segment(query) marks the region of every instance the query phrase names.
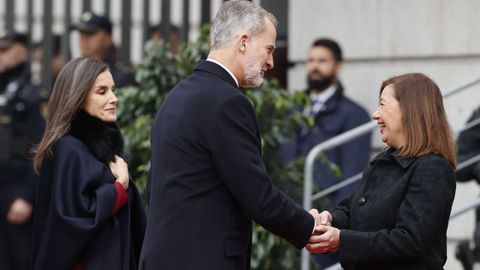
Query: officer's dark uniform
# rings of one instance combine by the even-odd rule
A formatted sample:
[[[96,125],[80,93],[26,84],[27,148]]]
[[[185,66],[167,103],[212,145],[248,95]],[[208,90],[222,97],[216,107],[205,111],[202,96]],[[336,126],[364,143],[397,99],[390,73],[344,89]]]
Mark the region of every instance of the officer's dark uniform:
[[[15,270],[28,269],[31,245],[32,217],[24,224],[14,224],[8,221],[6,217],[13,202],[20,197],[33,205],[35,198],[35,186],[37,178],[33,170],[32,161],[29,153],[32,145],[39,142],[43,132],[45,124],[40,109],[41,104],[44,100],[39,94],[39,89],[30,82],[30,68],[26,61],[0,73],[0,269]],[[20,42],[26,45],[26,39],[24,35],[11,31],[0,38],[0,49],[5,50],[14,42]]]

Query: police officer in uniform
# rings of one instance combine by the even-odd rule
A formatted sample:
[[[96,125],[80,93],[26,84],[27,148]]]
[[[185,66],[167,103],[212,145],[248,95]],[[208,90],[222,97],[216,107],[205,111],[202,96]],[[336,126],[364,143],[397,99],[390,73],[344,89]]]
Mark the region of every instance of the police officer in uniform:
[[[34,173],[29,153],[32,145],[39,142],[44,128],[44,120],[41,114],[40,105],[45,100],[39,93],[39,88],[33,85],[30,80],[30,67],[27,60],[28,56],[27,39],[26,35],[11,30],[0,33],[0,263],[0,269],[13,270],[23,270],[29,267],[31,240],[33,205],[35,198],[35,189],[36,177]]]
[[[117,60],[117,48],[114,44],[112,38],[112,23],[107,17],[98,15],[88,11],[81,15],[80,20],[73,25],[72,28],[79,31],[79,44],[81,56],[86,57],[95,57],[102,60],[107,64],[108,64],[115,83],[117,87],[135,85],[134,71],[130,64],[124,64]]]

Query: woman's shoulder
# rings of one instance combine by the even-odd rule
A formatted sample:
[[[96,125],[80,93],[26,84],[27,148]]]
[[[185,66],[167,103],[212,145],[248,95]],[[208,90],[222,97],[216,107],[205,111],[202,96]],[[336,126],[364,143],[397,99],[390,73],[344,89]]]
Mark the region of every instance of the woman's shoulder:
[[[84,154],[89,153],[87,147],[82,141],[75,137],[71,135],[65,135],[56,142],[54,146],[54,151],[56,156],[59,155],[67,155]]]
[[[428,153],[417,158],[417,163],[420,164],[428,165],[429,164],[442,167],[447,167],[453,169],[448,160],[441,156],[433,153]]]
[[[455,183],[455,170],[449,161],[441,156],[433,153],[428,153],[417,158],[417,159],[414,165],[415,171],[423,171],[422,175],[425,174],[425,177],[431,177],[441,179],[449,179],[450,182]]]

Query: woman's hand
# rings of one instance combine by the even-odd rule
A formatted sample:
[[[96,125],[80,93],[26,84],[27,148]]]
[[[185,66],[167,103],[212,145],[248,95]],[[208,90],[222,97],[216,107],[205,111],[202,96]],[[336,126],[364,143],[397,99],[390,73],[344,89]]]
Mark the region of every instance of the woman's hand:
[[[322,253],[337,252],[340,247],[340,230],[334,227],[330,226],[319,225],[315,229],[315,234],[311,236],[306,247],[307,250],[312,253]]]
[[[120,157],[116,155],[115,154],[114,161],[109,162],[109,167],[117,182],[118,182],[123,186],[125,190],[128,188],[129,180],[128,164]]]
[[[27,222],[30,218],[32,214],[33,208],[31,204],[27,201],[21,198],[17,198],[11,205],[9,209],[9,211],[7,215],[7,220],[12,223],[15,224],[22,224]]]
[[[319,225],[326,225],[331,226],[332,224],[333,219],[331,213],[327,211],[322,211],[319,215],[321,220]]]

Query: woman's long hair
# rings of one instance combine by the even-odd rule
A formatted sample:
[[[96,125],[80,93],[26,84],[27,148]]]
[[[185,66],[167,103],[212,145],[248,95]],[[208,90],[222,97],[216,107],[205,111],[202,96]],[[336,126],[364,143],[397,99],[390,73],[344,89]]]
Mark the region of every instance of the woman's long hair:
[[[61,70],[55,82],[51,96],[48,103],[48,112],[46,128],[41,141],[33,150],[34,158],[34,168],[36,173],[39,174],[41,169],[42,163],[46,155],[51,155],[53,145],[62,137],[70,131],[71,124],[82,105],[89,91],[93,86],[99,74],[109,69],[108,66],[101,61],[93,58],[78,58],[68,62]]]
[[[380,96],[387,85],[392,85],[394,90],[395,96],[399,103],[402,116],[402,124],[406,137],[406,143],[400,151],[399,156],[404,158],[417,157],[429,153],[434,153],[444,158],[449,161],[454,169],[456,165],[456,150],[453,132],[448,122],[446,114],[444,109],[442,96],[439,87],[428,77],[423,74],[417,73],[410,73],[391,78],[383,82],[380,92]]]

